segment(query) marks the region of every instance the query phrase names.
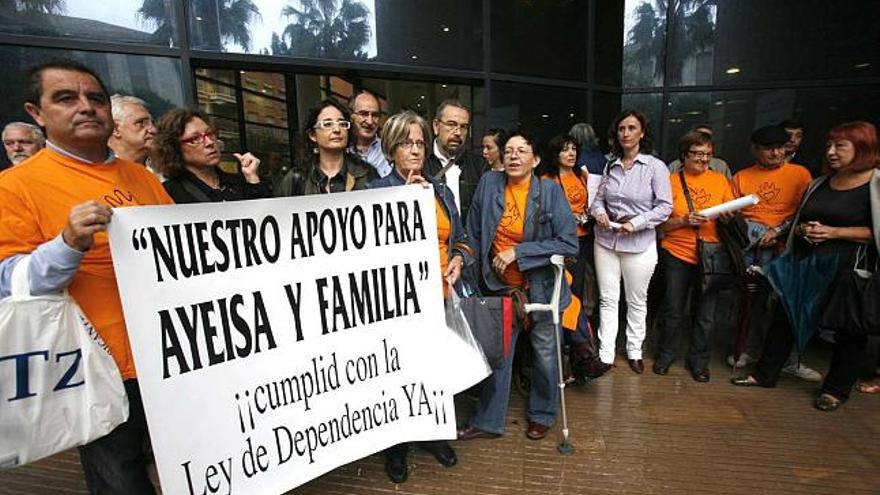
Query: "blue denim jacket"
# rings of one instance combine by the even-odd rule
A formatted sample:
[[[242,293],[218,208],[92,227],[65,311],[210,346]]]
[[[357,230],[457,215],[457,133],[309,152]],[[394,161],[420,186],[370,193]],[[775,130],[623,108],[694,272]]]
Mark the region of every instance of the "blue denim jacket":
[[[552,255],[576,256],[578,252],[578,242],[574,220],[569,205],[561,188],[553,180],[542,180],[533,176],[529,188],[524,225],[524,241],[515,247],[516,260],[528,283],[529,301],[536,303],[547,303],[551,299],[555,274],[549,261]],[[475,191],[467,220],[468,238],[475,251],[479,270],[482,276],[481,285],[493,293],[502,290],[506,287],[492,268],[491,255],[492,244],[505,208],[505,192],[507,177],[504,172],[490,171],[484,174]],[[559,307],[564,308],[569,305],[571,294],[567,283],[563,283]],[[536,235],[534,229],[539,186],[541,189],[541,208]]]

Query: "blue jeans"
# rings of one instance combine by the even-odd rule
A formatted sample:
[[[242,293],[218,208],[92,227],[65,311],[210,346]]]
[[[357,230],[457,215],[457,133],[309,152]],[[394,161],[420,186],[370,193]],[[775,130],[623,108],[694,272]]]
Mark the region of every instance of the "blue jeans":
[[[555,420],[559,390],[557,384],[558,375],[555,336],[556,329],[548,313],[532,314],[535,324],[529,334],[533,355],[531,375],[531,389],[529,394],[528,417],[529,421],[552,427]],[[484,431],[503,435],[509,400],[512,365],[516,347],[512,346],[511,351],[501,368],[496,370],[484,381],[480,401],[475,414],[470,420],[469,425]],[[516,333],[511,340],[516,341]]]
[[[117,427],[107,435],[79,448],[80,458],[89,492],[94,495],[101,494],[116,494],[153,495],[155,491],[147,476],[146,468],[148,460],[149,437],[142,403],[137,380],[131,379],[124,382],[125,389],[129,400],[129,419]]]

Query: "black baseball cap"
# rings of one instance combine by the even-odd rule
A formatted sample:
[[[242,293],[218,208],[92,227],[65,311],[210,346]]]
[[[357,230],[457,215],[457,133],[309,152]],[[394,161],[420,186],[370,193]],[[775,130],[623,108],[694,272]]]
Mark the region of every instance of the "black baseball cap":
[[[766,146],[783,145],[789,140],[789,136],[785,129],[778,125],[769,125],[757,129],[751,134],[751,143],[761,146]]]

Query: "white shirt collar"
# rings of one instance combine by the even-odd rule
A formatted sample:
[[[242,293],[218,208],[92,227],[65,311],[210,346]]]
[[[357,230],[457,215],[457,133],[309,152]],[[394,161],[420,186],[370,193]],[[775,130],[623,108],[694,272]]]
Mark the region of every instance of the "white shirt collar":
[[[59,154],[77,161],[89,164],[95,164],[96,162],[86,159],[62,148],[47,139],[46,143],[46,147]],[[108,148],[108,153],[107,157],[102,163],[110,163],[116,160],[115,152]]]

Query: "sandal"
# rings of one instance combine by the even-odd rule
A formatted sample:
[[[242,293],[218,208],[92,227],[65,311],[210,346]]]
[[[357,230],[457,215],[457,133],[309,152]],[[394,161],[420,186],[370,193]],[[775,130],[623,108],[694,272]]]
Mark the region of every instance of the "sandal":
[[[860,382],[857,386],[857,390],[861,393],[868,394],[876,394],[880,393],[880,383],[877,379],[873,379]]]
[[[825,412],[830,412],[834,411],[840,407],[843,401],[837,398],[830,394],[826,393],[822,393],[816,400],[814,406],[819,410]]]

